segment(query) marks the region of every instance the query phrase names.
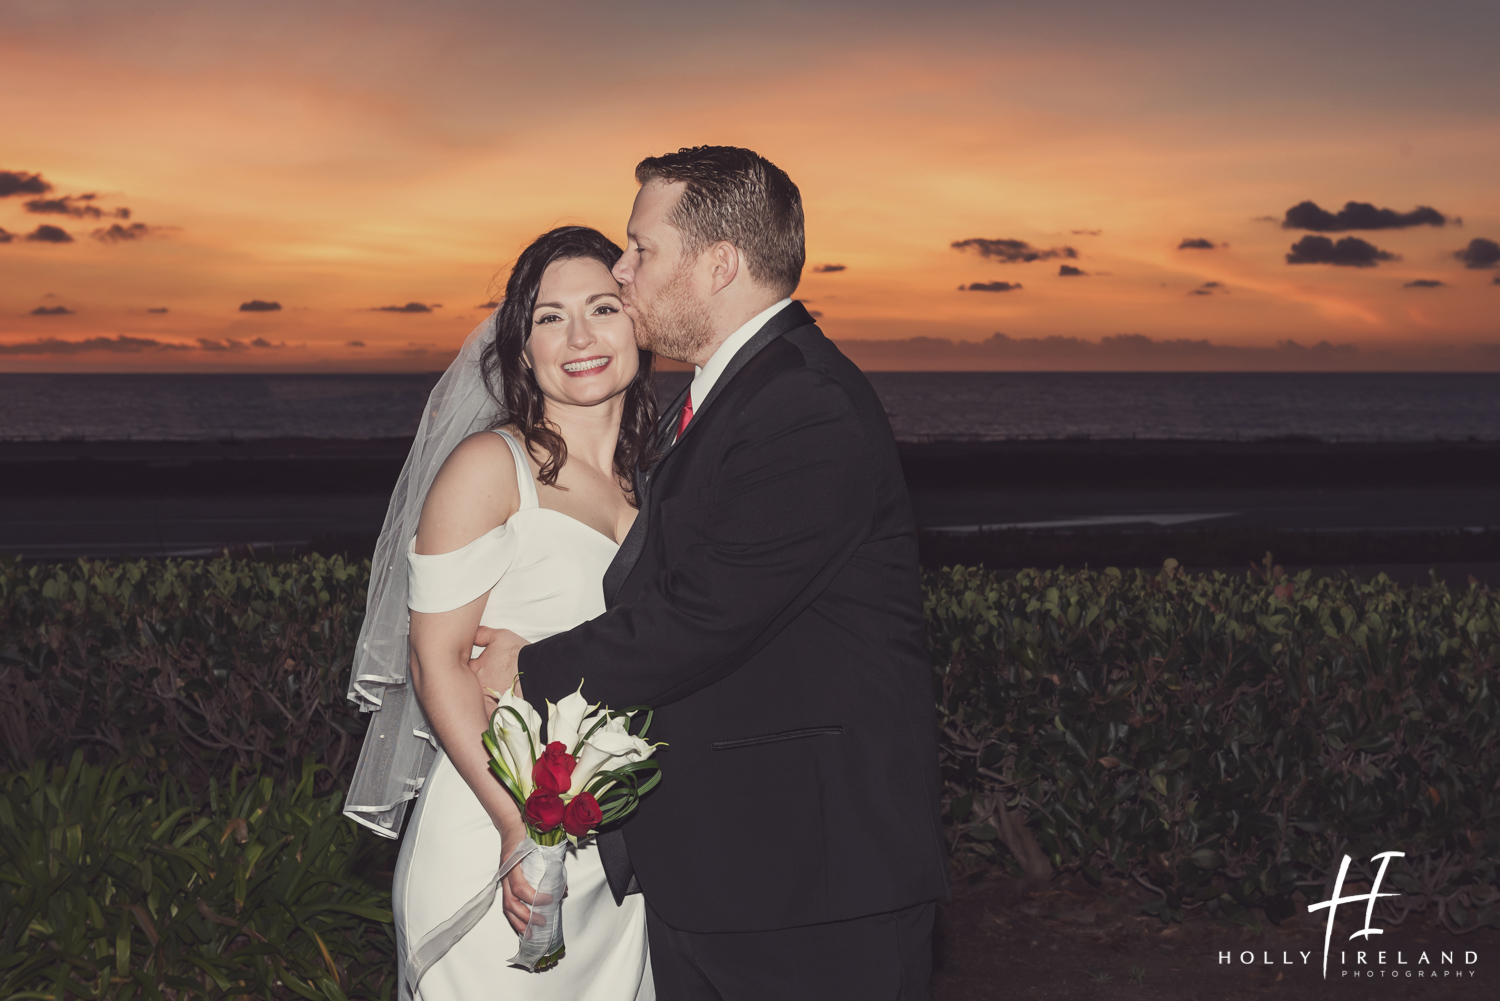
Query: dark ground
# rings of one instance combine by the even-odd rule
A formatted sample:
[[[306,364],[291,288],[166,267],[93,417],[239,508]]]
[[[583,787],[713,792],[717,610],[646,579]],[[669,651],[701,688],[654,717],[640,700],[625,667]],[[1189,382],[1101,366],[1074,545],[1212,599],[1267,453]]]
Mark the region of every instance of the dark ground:
[[[1260,562],[1268,550],[1291,572],[1307,567],[1388,573],[1407,582],[1426,581],[1431,566],[1456,585],[1470,577],[1500,585],[1500,443],[1332,444],[1304,441],[1222,442],[1171,441],[1019,441],[982,443],[902,443],[902,458],[923,538],[924,564],[980,563],[999,568],[1031,566],[1157,567],[1170,556],[1190,568],[1241,569]],[[29,557],[211,555],[227,549],[280,555],[310,550],[368,555],[409,444],[405,439],[265,439],[191,442],[0,442],[0,551]]]
[[[1111,880],[1098,890],[1080,879],[1061,877],[1046,890],[1020,895],[1011,880],[992,880],[959,890],[952,901],[940,906],[933,1001],[1043,1001],[1126,1001],[1158,999],[1490,998],[1500,996],[1500,930],[1485,929],[1454,936],[1425,915],[1411,914],[1399,927],[1374,921],[1384,931],[1367,946],[1348,941],[1349,933],[1363,926],[1363,906],[1345,905],[1335,927],[1326,981],[1321,970],[1326,913],[1293,916],[1276,927],[1258,914],[1240,923],[1190,914],[1180,925],[1140,914],[1141,905],[1152,898],[1143,889]],[[1354,964],[1360,949],[1367,953],[1364,967]],[[1443,965],[1442,953],[1452,953],[1453,962]],[[1432,964],[1417,963],[1424,951]]]

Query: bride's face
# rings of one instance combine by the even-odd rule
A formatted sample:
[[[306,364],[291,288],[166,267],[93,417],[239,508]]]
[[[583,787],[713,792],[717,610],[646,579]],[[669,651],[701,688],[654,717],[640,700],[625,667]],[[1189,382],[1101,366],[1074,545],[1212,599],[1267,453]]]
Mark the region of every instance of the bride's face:
[[[632,320],[623,312],[618,285],[605,264],[591,258],[555,261],[544,271],[533,312],[531,330],[524,353],[543,393],[549,400],[576,405],[596,405],[624,392],[638,373],[639,361]]]

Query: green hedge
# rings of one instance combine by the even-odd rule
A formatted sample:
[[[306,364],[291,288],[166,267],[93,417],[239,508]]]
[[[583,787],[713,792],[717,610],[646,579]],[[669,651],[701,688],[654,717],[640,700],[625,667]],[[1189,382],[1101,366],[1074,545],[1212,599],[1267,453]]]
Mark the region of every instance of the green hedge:
[[[351,774],[365,723],[343,698],[364,607],[369,566],[312,556],[284,563],[239,560],[83,561],[61,564],[30,564],[0,560],[0,738],[8,767],[25,769],[35,760],[65,761],[78,749],[98,763],[122,761],[177,774],[199,789],[237,765],[280,776],[293,776],[302,757],[312,757],[328,767],[319,780],[325,789]]]
[[[0,779],[0,997],[148,999],[245,996],[340,1001],[346,997],[389,998],[395,993],[389,874],[377,870],[391,859],[390,843],[360,836],[339,812],[342,796],[313,793],[314,766],[307,764],[297,781],[241,780],[236,770],[198,797],[173,778],[145,784],[129,768],[88,766],[79,753],[66,768],[35,767]]]
[[[1289,912],[1300,898],[1318,899],[1345,852],[1361,862],[1380,850],[1409,853],[1387,878],[1407,906],[1433,907],[1455,929],[1500,924],[1494,857],[1500,847],[1500,746],[1495,692],[1500,600],[1481,586],[1403,588],[1391,582],[1252,574],[1183,575],[1170,563],[1160,572],[1029,571],[1005,576],[960,567],[927,576],[927,609],[941,721],[945,807],[955,869],[972,877],[1002,870],[1040,880],[1059,868],[1133,878],[1159,895],[1155,911],[1169,919],[1191,908],[1264,908],[1273,918]],[[281,563],[233,560],[42,563],[0,562],[0,729],[12,771],[82,754],[96,764],[119,764],[149,782],[170,774],[199,794],[237,765],[297,787],[303,756],[324,763],[307,795],[337,789],[352,769],[363,722],[343,697],[369,566],[309,557]]]
[[[1389,872],[1385,887],[1405,894],[1398,908],[1433,906],[1451,929],[1500,924],[1496,855],[1500,840],[1500,709],[1496,701],[1500,598],[1482,587],[1402,589],[1388,581],[1183,575],[1171,563],[1160,573],[1025,572],[1009,577],[957,567],[931,577],[926,608],[942,706],[942,756],[954,856],[970,871],[998,864],[1039,877],[1058,867],[1131,877],[1158,893],[1155,912],[1178,918],[1185,907],[1264,908],[1273,919],[1291,913],[1300,898],[1321,900],[1344,853],[1363,863],[1378,851],[1402,850],[1409,856]]]

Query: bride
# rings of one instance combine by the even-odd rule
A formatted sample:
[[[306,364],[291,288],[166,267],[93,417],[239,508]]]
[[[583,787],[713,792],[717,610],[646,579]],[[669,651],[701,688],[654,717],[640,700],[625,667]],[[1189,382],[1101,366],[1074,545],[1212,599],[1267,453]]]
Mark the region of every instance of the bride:
[[[602,577],[636,515],[632,476],[646,456],[656,418],[648,352],[639,351],[611,269],[622,251],[599,232],[575,225],[539,236],[516,260],[500,308],[472,336],[433,392],[386,520],[374,562],[367,615],[349,696],[373,714],[346,806],[349,816],[389,837],[397,837],[409,800],[417,799],[394,873],[393,901],[403,999],[416,946],[492,880],[499,861],[527,836],[518,808],[489,771],[481,737],[492,705],[468,665],[478,626],[510,629],[533,642],[603,613]],[[505,964],[527,919],[525,904],[494,907],[423,975],[416,995],[426,1001],[515,998],[581,1001],[643,1001],[654,998],[647,954],[644,903],[637,893],[616,907],[594,845],[587,841],[569,855],[563,923],[568,953],[558,966],[538,975]],[[509,877],[514,894],[531,899],[517,867]]]

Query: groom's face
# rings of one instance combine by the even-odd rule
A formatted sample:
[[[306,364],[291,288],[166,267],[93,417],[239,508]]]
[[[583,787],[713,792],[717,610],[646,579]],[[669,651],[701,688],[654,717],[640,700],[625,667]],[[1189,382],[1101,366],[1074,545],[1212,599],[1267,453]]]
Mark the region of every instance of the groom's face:
[[[681,232],[667,220],[684,191],[684,184],[653,181],[644,184],[638,193],[627,228],[628,243],[625,252],[612,271],[619,284],[625,310],[635,322],[636,341],[641,348],[678,361],[699,362],[699,356],[712,339],[712,328],[706,304],[706,284],[699,273],[700,255],[685,255]]]

